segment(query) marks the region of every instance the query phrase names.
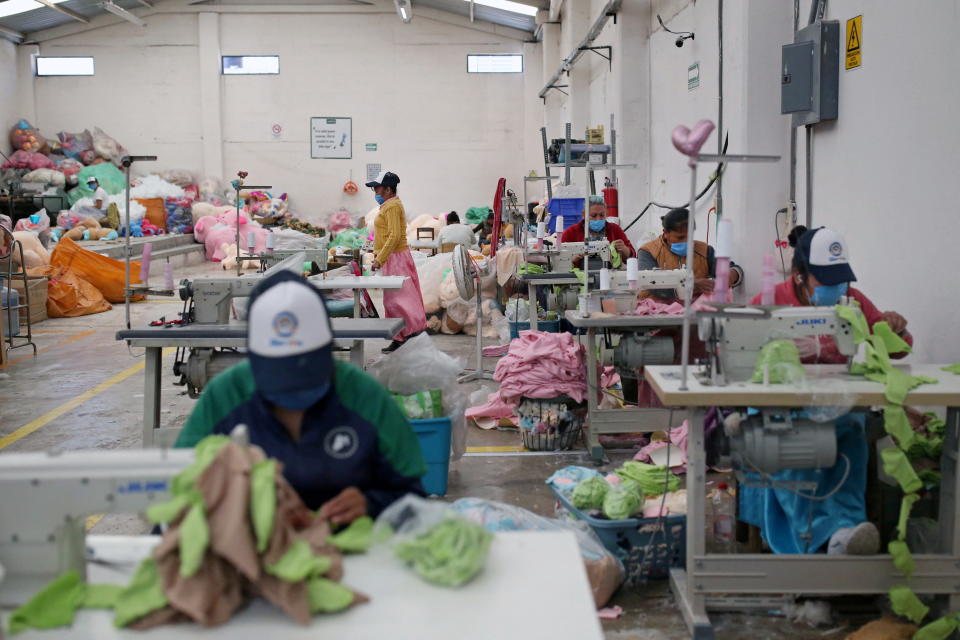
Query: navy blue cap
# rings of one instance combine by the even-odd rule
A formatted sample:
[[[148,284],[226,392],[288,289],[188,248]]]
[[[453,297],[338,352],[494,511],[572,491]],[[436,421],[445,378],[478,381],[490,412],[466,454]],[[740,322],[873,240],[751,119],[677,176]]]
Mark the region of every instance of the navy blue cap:
[[[808,270],[821,284],[829,286],[856,281],[856,277],[849,263],[849,257],[847,245],[843,237],[838,233],[825,227],[806,231],[799,239],[795,250],[800,259],[807,265]]]
[[[399,183],[399,179],[396,174],[388,171],[381,174],[376,180],[370,181],[365,183],[365,186],[373,188],[381,186],[395,189]]]

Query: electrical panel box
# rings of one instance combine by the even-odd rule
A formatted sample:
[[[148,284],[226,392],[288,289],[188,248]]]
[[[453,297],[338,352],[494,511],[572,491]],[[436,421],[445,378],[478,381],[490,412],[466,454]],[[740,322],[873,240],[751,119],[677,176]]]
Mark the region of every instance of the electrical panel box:
[[[792,115],[793,127],[812,124],[837,118],[840,58],[840,25],[838,21],[819,21],[797,32],[793,44],[784,45],[782,49],[781,102],[781,113]]]

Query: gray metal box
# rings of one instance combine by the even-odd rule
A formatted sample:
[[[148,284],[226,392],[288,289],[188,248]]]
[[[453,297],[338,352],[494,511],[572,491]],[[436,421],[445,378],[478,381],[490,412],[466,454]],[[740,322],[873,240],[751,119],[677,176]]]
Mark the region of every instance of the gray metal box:
[[[792,114],[792,126],[799,126],[817,123],[824,120],[836,119],[838,112],[838,92],[840,57],[840,25],[838,21],[819,21],[797,32],[794,43],[782,46],[781,113]]]

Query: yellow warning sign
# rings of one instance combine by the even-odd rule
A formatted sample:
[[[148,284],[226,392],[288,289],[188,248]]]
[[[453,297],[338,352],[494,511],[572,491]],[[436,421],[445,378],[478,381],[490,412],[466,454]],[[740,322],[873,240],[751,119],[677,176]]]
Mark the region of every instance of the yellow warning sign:
[[[848,70],[861,66],[862,38],[862,15],[852,18],[846,21],[846,56],[845,68]]]

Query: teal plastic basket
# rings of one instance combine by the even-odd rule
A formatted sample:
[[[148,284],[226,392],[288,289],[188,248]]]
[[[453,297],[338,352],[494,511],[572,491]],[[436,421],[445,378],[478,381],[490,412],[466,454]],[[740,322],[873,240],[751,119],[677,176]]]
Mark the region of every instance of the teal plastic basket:
[[[423,486],[428,495],[442,496],[446,494],[448,482],[449,463],[450,459],[452,422],[449,417],[409,421],[411,426],[417,435],[428,470],[422,481]]]

